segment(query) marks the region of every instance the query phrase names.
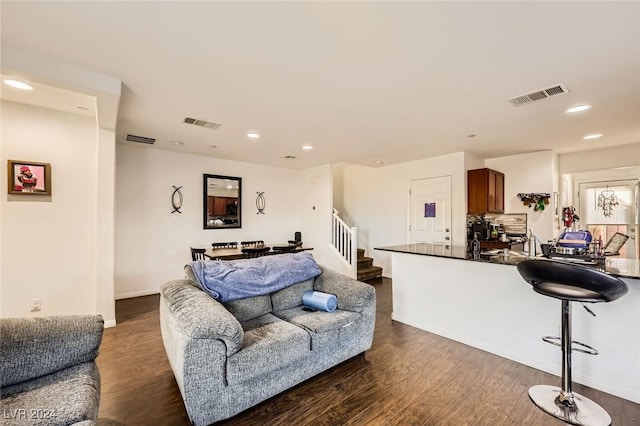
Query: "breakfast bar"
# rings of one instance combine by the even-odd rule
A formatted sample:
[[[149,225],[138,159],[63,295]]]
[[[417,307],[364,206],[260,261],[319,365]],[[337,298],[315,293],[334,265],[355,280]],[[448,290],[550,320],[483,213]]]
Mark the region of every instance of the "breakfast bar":
[[[400,322],[455,340],[529,366],[560,376],[559,349],[542,341],[541,336],[560,335],[560,307],[557,300],[537,294],[518,272],[515,265],[527,257],[522,253],[485,255],[475,260],[468,257],[466,247],[418,243],[374,248],[391,254],[393,274],[393,319]],[[640,261],[608,258],[596,266],[605,272],[620,278],[629,286],[628,294],[613,302],[588,305],[597,314],[595,318],[575,302],[573,311],[573,339],[596,348],[600,352],[596,357],[574,352],[573,377],[574,381],[640,404]]]

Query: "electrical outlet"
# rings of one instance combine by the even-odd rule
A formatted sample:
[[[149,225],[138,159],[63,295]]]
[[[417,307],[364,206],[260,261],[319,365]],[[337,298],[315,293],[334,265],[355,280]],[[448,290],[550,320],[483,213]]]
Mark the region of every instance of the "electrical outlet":
[[[38,299],[32,299],[32,303],[31,312],[40,312],[42,309],[42,299]]]

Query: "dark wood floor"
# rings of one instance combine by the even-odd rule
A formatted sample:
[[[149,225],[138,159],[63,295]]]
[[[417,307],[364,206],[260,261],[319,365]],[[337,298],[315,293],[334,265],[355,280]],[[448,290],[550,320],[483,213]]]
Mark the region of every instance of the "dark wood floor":
[[[362,356],[350,360],[220,424],[227,425],[475,425],[563,425],[537,408],[528,400],[527,389],[534,384],[559,385],[559,378],[485,352],[391,320],[391,280],[379,279],[371,282],[377,289],[378,306],[375,336],[372,349]],[[189,423],[180,394],[167,360],[160,335],[158,311],[159,295],[117,301],[116,305],[117,327],[106,329],[98,361],[103,380],[98,425],[185,425]],[[576,384],[574,390],[596,401],[607,410],[616,426],[640,425],[640,405]]]

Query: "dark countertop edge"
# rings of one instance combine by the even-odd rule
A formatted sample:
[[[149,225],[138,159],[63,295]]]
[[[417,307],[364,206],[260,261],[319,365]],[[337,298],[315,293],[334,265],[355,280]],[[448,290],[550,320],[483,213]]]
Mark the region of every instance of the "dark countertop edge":
[[[407,250],[409,249],[401,249],[401,244],[400,246],[380,247],[374,247],[374,250],[385,251],[395,253],[417,255],[450,259],[497,265],[516,266],[518,263],[493,262],[487,259],[482,259],[477,260],[471,259],[466,256],[466,247],[465,250],[465,257],[458,255],[448,254],[426,253]],[[640,276],[635,276],[625,272],[621,272],[614,266],[610,266],[619,271],[603,271],[609,274],[619,278],[631,279],[636,280],[640,280]],[[456,247],[456,251],[460,250],[461,246],[451,246]],[[543,257],[537,257],[540,259],[547,259]],[[584,266],[594,266],[592,265],[581,265]],[[578,262],[574,264],[580,265]]]
[[[383,251],[399,253],[419,255],[425,256],[445,258],[451,259],[464,260],[471,260],[464,257],[451,255],[441,254],[422,253],[418,252],[409,251],[405,250],[395,249],[392,247],[374,247],[374,250],[378,250]]]

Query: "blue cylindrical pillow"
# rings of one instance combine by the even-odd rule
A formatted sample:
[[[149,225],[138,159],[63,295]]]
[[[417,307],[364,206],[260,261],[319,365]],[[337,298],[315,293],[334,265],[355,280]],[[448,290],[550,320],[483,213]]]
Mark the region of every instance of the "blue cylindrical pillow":
[[[320,310],[328,312],[332,312],[336,310],[337,306],[337,299],[335,295],[311,290],[308,290],[303,293],[303,304],[309,307]]]

